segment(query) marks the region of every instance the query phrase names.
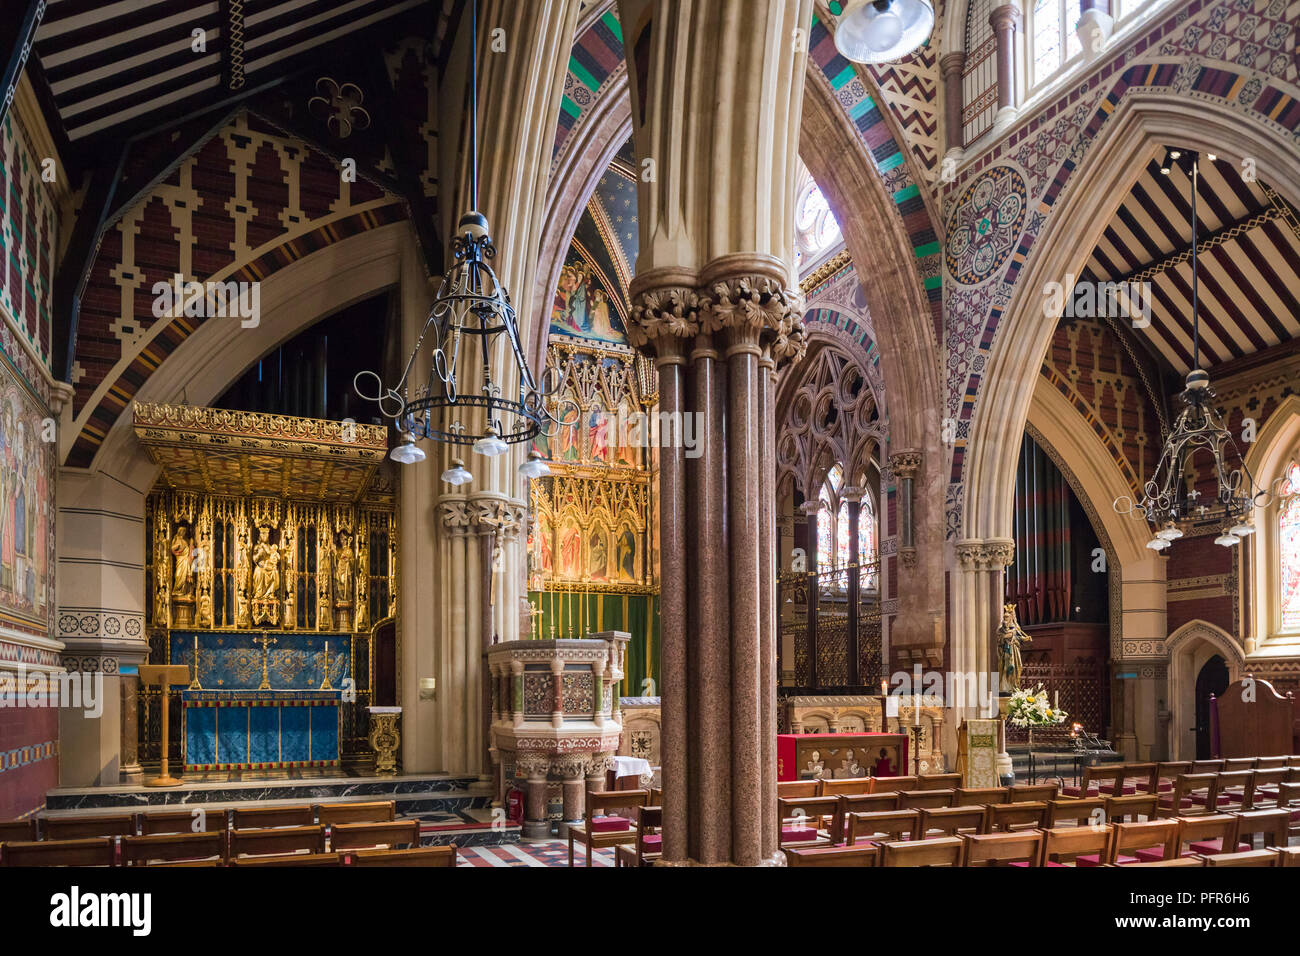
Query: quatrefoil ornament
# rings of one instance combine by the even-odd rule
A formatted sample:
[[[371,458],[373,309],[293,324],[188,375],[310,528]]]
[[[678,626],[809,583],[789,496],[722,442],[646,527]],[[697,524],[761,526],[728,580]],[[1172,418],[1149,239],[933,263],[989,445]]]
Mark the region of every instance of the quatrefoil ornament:
[[[364,95],[358,86],[349,82],[341,85],[329,77],[321,77],[316,84],[317,95],[308,100],[308,108],[313,116],[326,123],[331,133],[339,139],[347,138],[354,130],[363,130],[369,127],[371,120],[369,113],[362,106]]]

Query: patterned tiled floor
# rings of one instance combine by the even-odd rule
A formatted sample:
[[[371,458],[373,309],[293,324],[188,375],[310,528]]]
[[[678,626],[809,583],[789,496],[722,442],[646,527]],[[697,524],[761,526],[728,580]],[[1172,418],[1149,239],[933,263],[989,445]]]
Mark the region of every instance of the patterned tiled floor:
[[[459,850],[459,865],[479,867],[566,867],[568,863],[568,842],[555,840],[534,844],[512,844],[496,846],[476,846],[464,847]],[[614,867],[614,849],[598,849],[593,852],[593,866],[598,867]],[[575,846],[575,865],[581,867],[584,863],[583,851]]]

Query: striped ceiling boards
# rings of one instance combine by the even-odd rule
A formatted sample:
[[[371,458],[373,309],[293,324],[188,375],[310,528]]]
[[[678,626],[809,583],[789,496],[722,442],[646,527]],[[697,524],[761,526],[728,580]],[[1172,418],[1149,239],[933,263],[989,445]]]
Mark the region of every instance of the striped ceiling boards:
[[[1223,160],[1212,162],[1202,155],[1198,196],[1198,240],[1201,364],[1207,370],[1300,337],[1300,216],[1263,182],[1244,182],[1238,166]],[[1162,152],[1149,163],[1111,221],[1089,259],[1083,280],[1150,280],[1151,325],[1137,331],[1164,362],[1183,377],[1192,365],[1192,299],[1190,175],[1174,163],[1168,176],[1161,173]]]
[[[426,4],[426,0],[121,0],[51,0],[36,35],[35,50],[69,140],[76,143],[129,125],[133,130],[151,127],[161,115],[174,118],[281,77],[290,63],[322,46]],[[197,34],[202,36],[202,50],[195,50]]]

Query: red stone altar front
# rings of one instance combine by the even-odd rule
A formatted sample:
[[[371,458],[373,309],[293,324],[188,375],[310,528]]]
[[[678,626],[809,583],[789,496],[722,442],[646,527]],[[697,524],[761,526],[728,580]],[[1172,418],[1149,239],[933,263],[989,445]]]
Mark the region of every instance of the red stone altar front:
[[[908,774],[908,737],[904,734],[876,733],[824,733],[820,734],[782,734],[777,736],[778,780],[822,779],[843,779],[873,776],[896,776]]]

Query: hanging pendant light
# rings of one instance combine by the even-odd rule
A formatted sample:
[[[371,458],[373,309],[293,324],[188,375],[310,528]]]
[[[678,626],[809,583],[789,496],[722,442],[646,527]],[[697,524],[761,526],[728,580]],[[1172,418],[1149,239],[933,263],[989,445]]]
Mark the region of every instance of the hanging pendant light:
[[[563,372],[552,366],[539,384],[528,367],[516,314],[508,293],[489,263],[497,255],[486,217],[478,211],[477,56],[477,0],[471,4],[471,66],[468,93],[471,210],[462,215],[449,245],[455,260],[442,278],[436,298],[398,383],[388,388],[376,372],[363,370],[354,377],[354,388],[362,398],[378,403],[381,412],[393,421],[403,440],[390,456],[403,464],[423,460],[426,455],[413,444],[419,438],[470,446],[478,453],[492,457],[508,451],[508,445],[530,441],[542,433],[552,435],[560,424],[572,424],[579,414],[575,404],[551,399],[563,386]],[[428,379],[415,385],[410,378],[428,338]],[[462,392],[461,383],[468,375],[473,377],[472,393]],[[555,411],[563,406],[566,420],[561,422]],[[511,394],[502,395],[504,381]],[[502,358],[509,366],[499,369]]]
[[[521,476],[527,479],[541,478],[551,474],[551,470],[548,464],[536,449],[530,451],[526,461],[519,466],[518,471]]]
[[[934,28],[935,16],[932,0],[844,0],[834,39],[837,50],[849,60],[860,63],[884,63],[902,59],[912,54],[926,42]]]
[[[1113,503],[1118,514],[1134,513],[1162,527],[1146,547],[1159,552],[1184,535],[1181,525],[1193,521],[1219,520],[1220,532],[1214,543],[1224,547],[1232,547],[1255,530],[1251,520],[1256,506],[1265,506],[1271,496],[1258,488],[1220,412],[1213,404],[1215,396],[1208,373],[1200,368],[1199,337],[1198,187],[1199,179],[1199,154],[1168,148],[1159,170],[1168,177],[1175,166],[1187,170],[1191,183],[1191,238],[1193,361],[1182,392],[1177,396],[1182,408],[1164,442],[1161,455],[1151,479],[1146,482],[1142,498],[1136,502],[1124,495]],[[1201,502],[1202,493],[1188,482],[1186,475],[1195,474],[1194,459],[1201,450],[1211,453],[1218,490],[1214,498]]]
[[[450,465],[441,475],[442,481],[453,486],[458,486],[466,484],[472,481],[472,475],[464,466],[463,460],[459,458],[452,458]]]

